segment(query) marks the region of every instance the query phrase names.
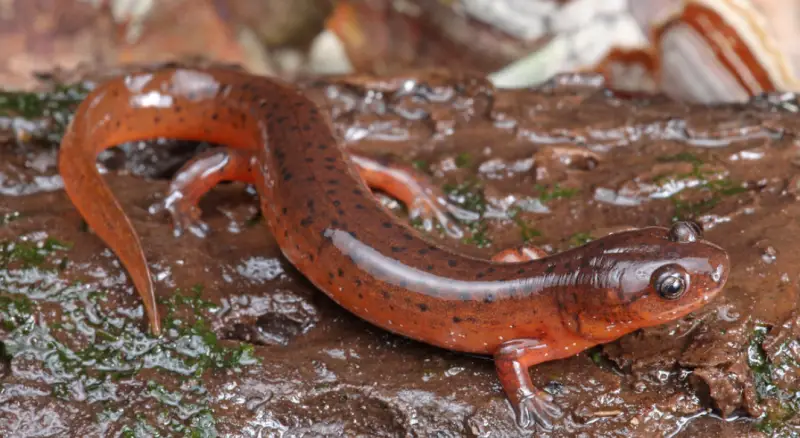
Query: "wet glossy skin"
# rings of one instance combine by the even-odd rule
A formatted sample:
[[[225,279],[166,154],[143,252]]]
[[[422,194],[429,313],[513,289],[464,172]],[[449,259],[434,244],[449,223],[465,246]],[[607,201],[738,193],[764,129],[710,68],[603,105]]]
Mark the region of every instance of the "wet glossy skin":
[[[167,69],[109,81],[92,92],[80,107],[62,142],[59,164],[66,191],[89,225],[120,257],[144,302],[153,331],[160,329],[151,278],[138,237],[125,214],[96,169],[95,158],[101,150],[128,141],[165,137],[225,144],[231,149],[212,151],[187,164],[175,178],[165,204],[179,227],[200,230],[196,202],[221,179],[247,181],[256,184],[264,217],[287,259],[321,290],[346,309],[379,327],[426,343],[458,351],[494,355],[499,377],[522,426],[536,420],[547,426],[549,418],[560,414],[549,396],[533,387],[526,368],[541,362],[570,356],[598,343],[608,342],[632,331],[676,319],[704,305],[723,288],[730,268],[726,252],[702,239],[702,231],[680,222],[671,229],[647,228],[610,235],[573,250],[541,258],[541,251],[520,252],[519,263],[502,253],[493,261],[469,258],[432,245],[376,202],[367,184],[383,188],[412,206],[427,188],[408,190],[407,174],[393,177],[366,162],[352,161],[338,145],[328,123],[314,104],[292,87],[235,71]],[[679,273],[688,284],[678,297],[663,298],[655,278],[665,271]]]

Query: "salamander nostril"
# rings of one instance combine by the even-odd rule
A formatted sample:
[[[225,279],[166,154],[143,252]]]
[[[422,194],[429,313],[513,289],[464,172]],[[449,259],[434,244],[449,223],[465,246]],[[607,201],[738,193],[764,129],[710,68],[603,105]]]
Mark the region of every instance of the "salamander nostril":
[[[670,229],[668,236],[670,241],[683,243],[686,242],[692,242],[703,239],[703,231],[701,225],[692,221],[679,221],[674,223]]]

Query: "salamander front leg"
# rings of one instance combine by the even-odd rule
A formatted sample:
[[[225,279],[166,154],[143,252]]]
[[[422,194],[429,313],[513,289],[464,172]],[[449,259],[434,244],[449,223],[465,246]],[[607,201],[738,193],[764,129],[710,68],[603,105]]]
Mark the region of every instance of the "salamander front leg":
[[[239,149],[221,148],[213,148],[203,152],[186,163],[174,176],[164,200],[150,207],[151,214],[164,210],[168,211],[173,220],[175,237],[180,236],[186,230],[199,237],[205,237],[208,231],[208,226],[200,219],[201,211],[198,205],[201,198],[220,182],[225,181],[237,181],[250,183],[254,182],[255,157],[251,152]]]
[[[424,229],[429,230],[437,223],[452,237],[459,238],[463,236],[463,231],[449,215],[448,210],[457,210],[457,208],[449,204],[445,195],[439,188],[429,181],[426,176],[410,168],[395,164],[382,163],[374,159],[350,153],[350,159],[357,167],[361,177],[370,188],[381,190],[396,198],[405,205],[409,212],[409,216],[412,220],[417,219],[422,220]]]
[[[535,423],[550,431],[554,421],[563,415],[561,410],[553,401],[552,396],[537,388],[533,384],[528,371],[529,367],[544,361],[548,346],[533,339],[519,339],[503,343],[494,355],[495,364],[499,379],[510,402],[515,412],[518,425],[523,428],[529,428]]]

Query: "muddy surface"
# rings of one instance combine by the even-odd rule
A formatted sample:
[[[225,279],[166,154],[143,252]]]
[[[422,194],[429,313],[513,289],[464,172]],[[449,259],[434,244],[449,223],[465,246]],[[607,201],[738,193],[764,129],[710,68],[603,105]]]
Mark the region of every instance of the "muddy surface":
[[[169,176],[198,146],[174,143],[126,145],[101,157],[107,178],[140,233],[154,271],[167,334],[161,340],[147,336],[142,306],[116,259],[84,225],[62,191],[55,165],[59,129],[83,91],[73,87],[54,95],[2,95],[3,111],[26,119],[1,118],[3,146],[0,150],[0,436],[433,436],[528,436],[537,431],[517,429],[489,360],[444,351],[386,333],[355,318],[312,287],[283,258],[257,212],[256,193],[239,183],[217,187],[201,204],[213,234],[205,239],[173,236],[168,218],[147,211],[165,192]],[[625,102],[604,91],[594,77],[562,76],[535,90],[491,92],[479,78],[431,76],[428,101],[391,93],[398,83],[356,77],[303,84],[312,97],[328,109],[345,146],[373,155],[411,163],[445,189],[452,203],[467,211],[457,218],[465,234],[457,240],[436,229],[425,232],[439,243],[482,258],[526,241],[556,252],[627,226],[666,225],[681,217],[703,223],[707,238],[726,247],[734,268],[723,295],[700,312],[668,325],[641,331],[568,359],[532,367],[534,382],[550,392],[568,415],[549,436],[789,436],[800,433],[799,403],[800,315],[795,311],[800,260],[798,103],[793,96],[770,96],[743,106],[693,107],[664,100]],[[376,196],[402,217],[405,210],[390,198]]]

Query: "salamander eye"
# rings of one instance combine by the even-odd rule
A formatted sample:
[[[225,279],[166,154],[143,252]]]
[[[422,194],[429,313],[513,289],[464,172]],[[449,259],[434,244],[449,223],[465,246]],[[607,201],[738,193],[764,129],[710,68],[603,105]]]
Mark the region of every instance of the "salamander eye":
[[[661,297],[668,300],[674,300],[680,298],[688,290],[690,283],[688,274],[680,265],[666,265],[656,270],[652,276],[654,289],[658,292]]]
[[[669,240],[680,243],[693,242],[704,238],[703,231],[701,225],[695,222],[689,221],[678,221],[672,225],[669,231]]]

